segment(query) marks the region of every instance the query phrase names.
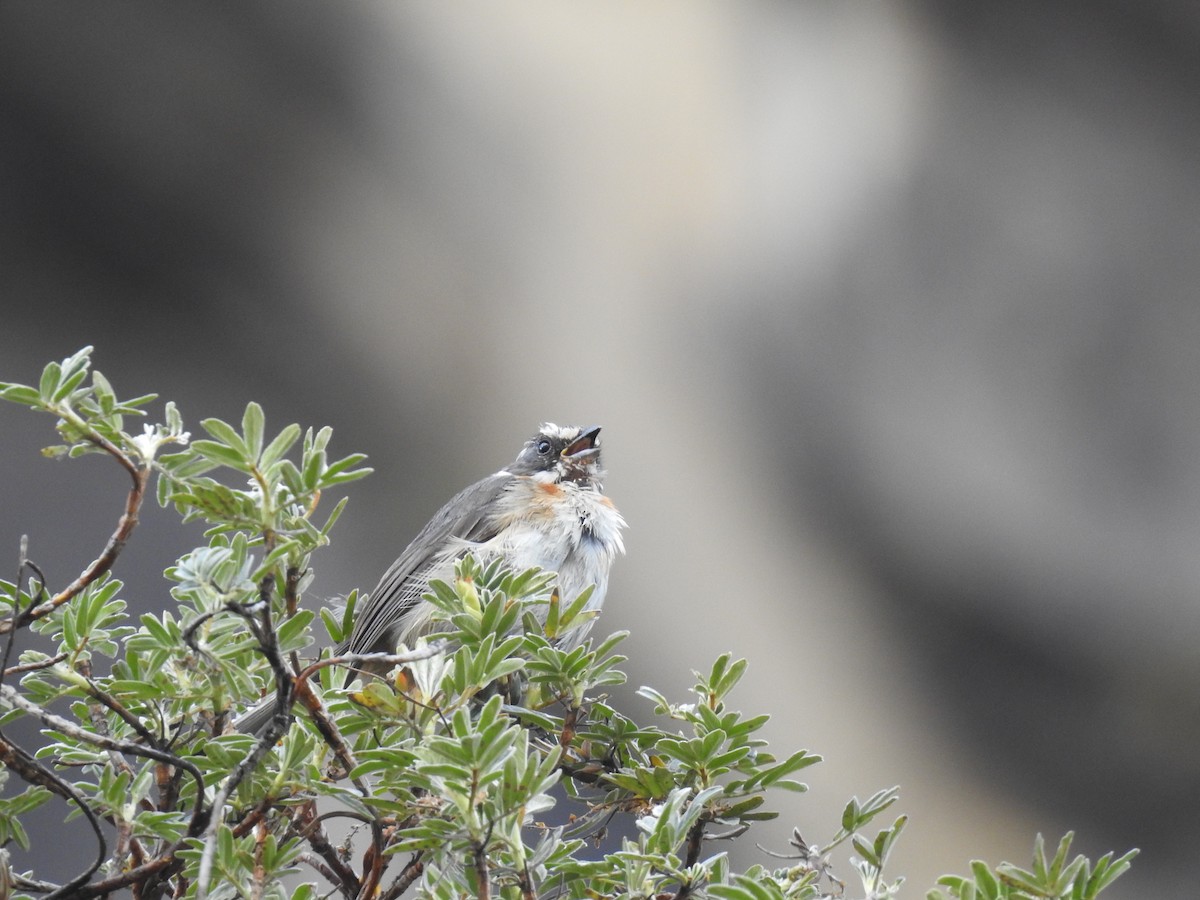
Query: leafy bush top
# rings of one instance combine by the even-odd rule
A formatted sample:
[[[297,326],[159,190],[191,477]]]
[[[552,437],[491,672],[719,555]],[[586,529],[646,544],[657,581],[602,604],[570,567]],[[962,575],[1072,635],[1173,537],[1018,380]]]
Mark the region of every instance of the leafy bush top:
[[[0,800],[0,842],[29,848],[26,814],[53,799],[87,820],[95,836],[95,853],[80,852],[76,878],[53,885],[0,859],[0,896],[101,897],[128,889],[136,897],[397,897],[410,890],[431,897],[705,898],[763,900],[895,896],[903,879],[884,878],[888,855],[907,822],[901,814],[871,836],[863,830],[898,799],[895,787],[846,805],[839,828],[823,844],[808,843],[797,830],[781,863],[734,871],[724,844],[776,814],[767,805],[772,792],[806,790],[794,776],[821,759],[803,749],[777,758],[760,735],[767,715],[745,715],[728,704],[747,663],[724,655],[696,679],[690,703],[675,703],[650,687],[638,691],[653,706],[648,724],[634,721],[610,705],[604,689],[623,682],[620,633],[564,651],[555,639],[585,623],[585,598],[557,598],[551,573],[508,571],[501,560],[461,559],[453,583],[435,583],[428,597],[445,632],[387,657],[393,676],[345,683],[347,670],[367,657],[311,653],[317,614],[303,603],[314,553],[326,545],[346,499],[318,518],[322,495],[367,474],[363,455],[329,456],[330,431],[289,426],[269,437],[261,407],[250,402],[238,428],[215,418],[200,421],[207,437],[192,441],[174,404],[166,403],[163,423],[126,430],[154,396],[120,400],[84,350],[45,369],[38,386],[0,383],[0,397],[55,415],[62,443],[45,451],[52,456],[106,453],[127,473],[132,485],[113,537],[77,579],[57,590],[23,548],[20,584],[1,582],[0,729],[25,716],[40,723],[42,740],[28,749],[0,730],[0,758],[27,787]],[[207,542],[166,569],[175,606],[132,621],[111,568],[132,533],[152,479],[158,502],[207,525]],[[1132,855],[1069,859],[1070,834],[1048,860],[1039,836],[1032,869],[972,863],[970,876],[941,878],[941,887],[954,898],[1094,898],[1129,866]],[[335,647],[348,633],[358,597],[352,592],[343,610],[319,609],[321,627]],[[265,699],[278,709],[261,733],[245,735],[232,726],[237,716]],[[47,637],[56,649],[12,656],[13,638],[26,627]],[[831,850],[851,848],[852,888],[835,875]],[[621,836],[619,849],[597,856],[586,840],[610,829]]]

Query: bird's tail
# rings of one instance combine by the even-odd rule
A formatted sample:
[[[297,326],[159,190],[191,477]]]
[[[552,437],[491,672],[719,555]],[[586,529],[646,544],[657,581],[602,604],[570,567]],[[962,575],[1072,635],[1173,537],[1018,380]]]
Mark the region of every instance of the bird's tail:
[[[269,697],[247,711],[237,718],[233,724],[238,731],[245,734],[258,734],[265,728],[275,714],[277,706],[275,697]]]

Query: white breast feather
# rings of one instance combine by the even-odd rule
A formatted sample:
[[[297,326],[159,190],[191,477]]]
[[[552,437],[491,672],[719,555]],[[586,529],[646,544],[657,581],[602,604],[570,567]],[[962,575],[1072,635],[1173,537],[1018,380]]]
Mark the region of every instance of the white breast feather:
[[[586,606],[590,610],[599,610],[605,598],[609,570],[616,555],[624,552],[621,530],[626,524],[620,513],[599,492],[567,483],[558,486],[563,495],[554,496],[541,515],[520,515],[517,510],[536,510],[539,506],[528,502],[529,494],[544,490],[531,480],[515,482],[508,495],[500,501],[501,517],[509,521],[499,536],[480,546],[482,551],[502,554],[516,572],[534,566],[557,573],[559,594],[565,604],[571,602],[590,585],[597,585]],[[571,635],[572,646],[586,635],[585,627]]]

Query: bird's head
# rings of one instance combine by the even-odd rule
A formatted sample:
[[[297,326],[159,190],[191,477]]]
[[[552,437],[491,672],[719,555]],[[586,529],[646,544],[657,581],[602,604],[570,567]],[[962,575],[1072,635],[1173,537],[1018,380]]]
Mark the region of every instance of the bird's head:
[[[547,423],[542,425],[537,433],[526,442],[516,460],[508,469],[511,474],[530,477],[547,483],[570,482],[584,486],[597,486],[603,474],[600,464],[600,448],[598,444],[599,426],[584,428]]]

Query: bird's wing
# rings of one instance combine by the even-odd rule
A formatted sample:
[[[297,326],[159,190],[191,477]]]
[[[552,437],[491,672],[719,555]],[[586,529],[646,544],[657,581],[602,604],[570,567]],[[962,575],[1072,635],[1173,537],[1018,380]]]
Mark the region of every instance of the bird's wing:
[[[384,574],[363,608],[356,615],[352,632],[341,651],[355,653],[391,651],[389,632],[394,625],[420,603],[422,594],[427,591],[430,570],[442,563],[447,542],[455,538],[470,542],[483,542],[494,536],[496,526],[486,513],[514,477],[506,472],[499,472],[465,488],[439,510]]]

